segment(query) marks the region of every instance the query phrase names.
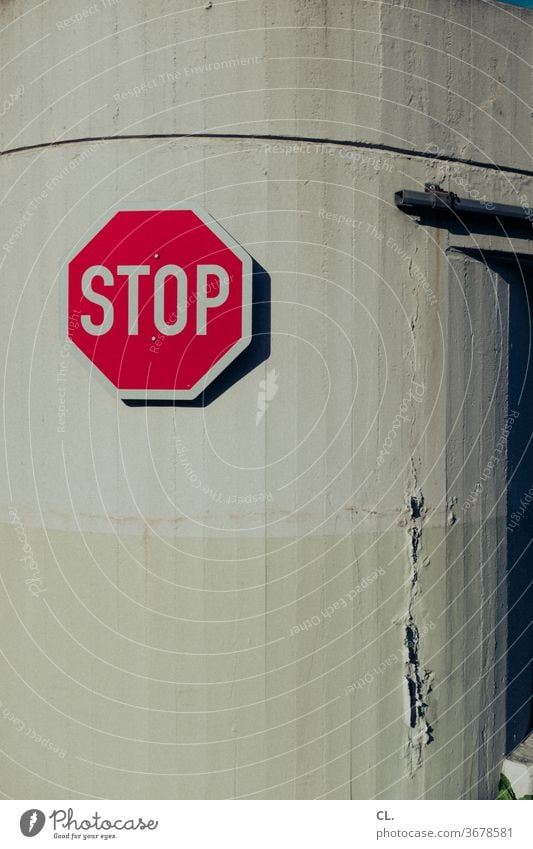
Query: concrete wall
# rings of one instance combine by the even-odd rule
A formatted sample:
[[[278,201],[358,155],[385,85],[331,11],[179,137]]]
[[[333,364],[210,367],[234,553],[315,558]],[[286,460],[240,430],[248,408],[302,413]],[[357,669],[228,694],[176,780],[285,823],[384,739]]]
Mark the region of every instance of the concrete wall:
[[[439,148],[446,156],[529,168],[526,58],[526,13],[479,2],[213,2],[190,10],[185,3],[107,2],[103,5],[55,3],[28,10],[19,2],[1,3],[7,91],[25,86],[0,123],[4,154],[0,156],[4,379],[3,606],[1,790],[7,797],[62,798],[492,798],[506,744],[506,448],[510,422],[508,360],[511,287],[505,277],[460,252],[466,247],[528,252],[529,241],[422,226],[395,210],[393,192],[437,181],[461,194],[514,203],[533,195],[530,175],[422,156]],[[60,286],[63,259],[85,232],[115,203],[202,204],[271,276],[271,358],[205,408],[127,407],[102,386],[65,343]],[[246,58],[247,64],[188,73],[187,68]],[[481,477],[503,434],[503,452],[478,491]],[[260,133],[329,141],[261,140]],[[64,20],[85,9],[87,15],[65,29]],[[154,78],[161,84],[134,92]]]
[[[2,7],[4,86],[9,91],[25,83],[24,106],[10,111],[2,120],[2,148],[59,140],[119,134],[226,133],[290,135],[333,140],[357,140],[415,150],[432,146],[454,156],[530,168],[530,116],[527,104],[531,87],[530,11],[477,0],[396,0],[382,3],[360,0],[240,0],[193,4],[160,0],[156,5],[137,0],[97,0],[93,3],[60,1],[28,11],[18,2],[3,0]],[[235,69],[236,60],[247,62]]]

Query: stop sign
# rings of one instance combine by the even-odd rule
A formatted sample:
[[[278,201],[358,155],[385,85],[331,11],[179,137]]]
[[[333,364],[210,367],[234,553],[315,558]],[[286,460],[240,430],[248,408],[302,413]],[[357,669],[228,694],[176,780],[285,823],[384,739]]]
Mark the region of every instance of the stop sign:
[[[252,261],[248,253],[216,222],[205,212],[197,208],[119,210],[68,262],[68,335],[72,342],[118,391],[122,399],[194,399],[241,353],[251,340],[252,297]]]

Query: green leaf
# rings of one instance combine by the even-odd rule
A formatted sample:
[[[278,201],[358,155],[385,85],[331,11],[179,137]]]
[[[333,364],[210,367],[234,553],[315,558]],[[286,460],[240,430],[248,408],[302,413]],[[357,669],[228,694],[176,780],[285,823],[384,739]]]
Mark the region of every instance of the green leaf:
[[[501,774],[500,777],[497,800],[516,800],[516,796],[513,790],[510,782],[504,774]]]
[[[520,800],[533,800],[533,795],[525,795],[522,797],[520,797]]]

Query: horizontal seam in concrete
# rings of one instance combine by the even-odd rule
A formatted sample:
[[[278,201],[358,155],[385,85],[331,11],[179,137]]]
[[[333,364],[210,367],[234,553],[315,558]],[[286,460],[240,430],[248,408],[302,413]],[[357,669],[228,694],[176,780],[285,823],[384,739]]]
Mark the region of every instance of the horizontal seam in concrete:
[[[338,140],[284,135],[217,133],[155,133],[153,134],[137,134],[87,137],[46,142],[5,149],[0,152],[0,157],[11,154],[66,145],[112,141],[133,140],[168,139],[233,139],[237,140],[324,145],[353,148],[386,152],[435,161],[440,161],[461,164],[500,172],[517,174],[523,176],[533,176],[533,170],[452,156],[413,149],[398,147],[391,145],[360,141]]]

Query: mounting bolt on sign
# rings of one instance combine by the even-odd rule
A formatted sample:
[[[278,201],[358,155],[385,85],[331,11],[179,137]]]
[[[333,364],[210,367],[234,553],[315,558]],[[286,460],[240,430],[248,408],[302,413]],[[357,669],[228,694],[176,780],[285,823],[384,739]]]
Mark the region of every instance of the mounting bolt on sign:
[[[181,208],[120,210],[92,236],[85,246],[69,260],[67,276],[68,306],[68,335],[73,343],[118,392],[122,399],[186,400],[195,398],[250,344],[252,319],[252,261],[250,255],[215,221],[200,208]]]

